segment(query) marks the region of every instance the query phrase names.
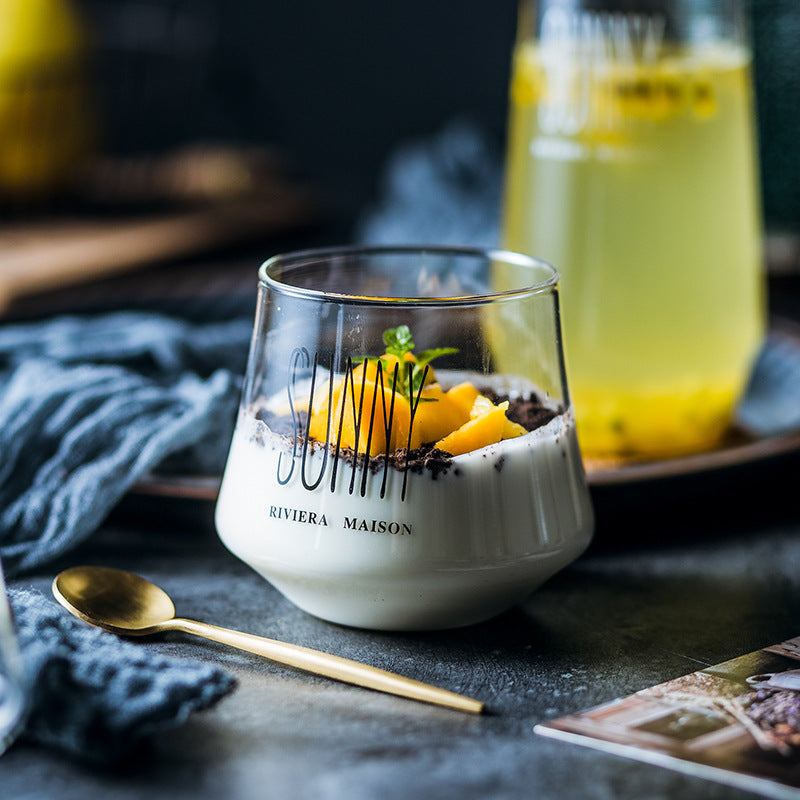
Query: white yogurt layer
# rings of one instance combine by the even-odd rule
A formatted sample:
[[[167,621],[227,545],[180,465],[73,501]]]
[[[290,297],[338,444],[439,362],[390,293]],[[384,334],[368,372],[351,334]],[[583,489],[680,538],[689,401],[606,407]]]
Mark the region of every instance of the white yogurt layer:
[[[582,552],[591,538],[593,519],[571,410],[533,432],[456,457],[444,474],[405,472],[391,467],[370,471],[315,447],[292,455],[292,444],[244,409],[237,423],[216,511],[216,525],[223,543],[301,608],[319,617],[352,626],[400,630],[454,627],[487,619],[514,605]]]

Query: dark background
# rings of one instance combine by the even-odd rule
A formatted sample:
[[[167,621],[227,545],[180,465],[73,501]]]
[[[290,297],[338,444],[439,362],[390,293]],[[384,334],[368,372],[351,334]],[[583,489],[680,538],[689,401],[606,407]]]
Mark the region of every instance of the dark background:
[[[97,42],[96,81],[103,105],[106,150],[116,153],[150,152],[198,141],[275,144],[287,155],[294,169],[334,193],[339,211],[347,217],[376,195],[382,164],[399,142],[436,135],[448,121],[462,116],[478,124],[499,148],[503,146],[510,56],[515,33],[517,7],[515,0],[476,1],[414,0],[391,4],[373,0],[300,0],[290,3],[273,0],[79,0]],[[765,215],[770,228],[800,230],[800,6],[797,0],[754,0],[751,16],[755,45]]]
[[[355,209],[373,194],[381,164],[397,142],[433,134],[455,116],[470,116],[501,142],[505,119],[509,62],[516,21],[516,5],[513,0],[455,4],[438,0],[414,0],[390,4],[368,0],[286,2],[247,0],[81,0],[98,42],[97,73],[107,125],[107,147],[116,152],[137,152],[173,146],[192,139],[276,144],[288,154],[295,169],[335,190],[342,208]]]

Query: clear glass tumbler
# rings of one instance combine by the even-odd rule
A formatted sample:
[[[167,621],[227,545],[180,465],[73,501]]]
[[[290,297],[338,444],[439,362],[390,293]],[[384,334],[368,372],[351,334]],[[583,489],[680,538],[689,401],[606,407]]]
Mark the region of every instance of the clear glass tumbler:
[[[502,243],[506,248],[534,254],[558,265],[562,278],[565,356],[584,456],[666,458],[716,447],[725,439],[763,337],[764,311],[760,209],[750,51],[740,2],[733,0],[523,0],[513,62]]]
[[[25,680],[20,653],[16,641],[14,626],[2,571],[2,565],[0,565],[0,755],[8,748],[21,728],[26,706]]]
[[[523,255],[475,249],[407,248],[348,248],[275,256],[261,267],[258,309],[241,407],[216,510],[217,529],[224,544],[305,611],[337,623],[377,629],[427,629],[460,626],[487,619],[511,607],[584,550],[592,533],[593,517],[564,374],[558,315],[557,272],[548,264]]]

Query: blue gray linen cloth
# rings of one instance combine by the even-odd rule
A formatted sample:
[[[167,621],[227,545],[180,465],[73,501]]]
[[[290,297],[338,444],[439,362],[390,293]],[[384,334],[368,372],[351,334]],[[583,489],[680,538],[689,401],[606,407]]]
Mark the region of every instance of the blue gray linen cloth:
[[[9,577],[40,568],[88,537],[136,480],[154,468],[218,474],[223,466],[232,431],[252,326],[250,318],[199,325],[150,313],[115,313],[83,318],[65,317],[41,322],[0,326],[0,558]],[[181,723],[192,713],[208,707],[234,688],[233,678],[213,666],[164,657],[149,647],[126,642],[74,619],[53,600],[17,585],[9,590],[31,697],[22,738],[98,763],[113,764],[124,758],[151,732]]]
[[[232,432],[252,326],[250,318],[216,323],[196,324],[154,314],[121,312],[86,318],[63,317],[41,322],[0,326],[0,559],[9,578],[38,568],[90,536],[133,483],[155,467],[184,466],[194,474],[220,474]]]
[[[87,762],[112,767],[124,762],[150,734],[180,725],[193,713],[210,707],[235,688],[235,680],[221,669],[212,665],[164,656],[147,646],[125,641],[77,620],[53,601],[34,590],[11,588],[9,592],[17,629],[30,696],[22,734],[22,740],[58,750]]]

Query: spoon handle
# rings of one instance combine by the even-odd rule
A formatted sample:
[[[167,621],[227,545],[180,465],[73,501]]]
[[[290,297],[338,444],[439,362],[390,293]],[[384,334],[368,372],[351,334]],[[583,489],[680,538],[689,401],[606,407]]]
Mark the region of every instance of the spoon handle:
[[[378,668],[331,654],[292,644],[257,636],[187,619],[175,618],[161,627],[197,635],[208,639],[262,656],[274,661],[309,672],[375,690],[471,713],[481,713],[485,705],[480,701]]]

